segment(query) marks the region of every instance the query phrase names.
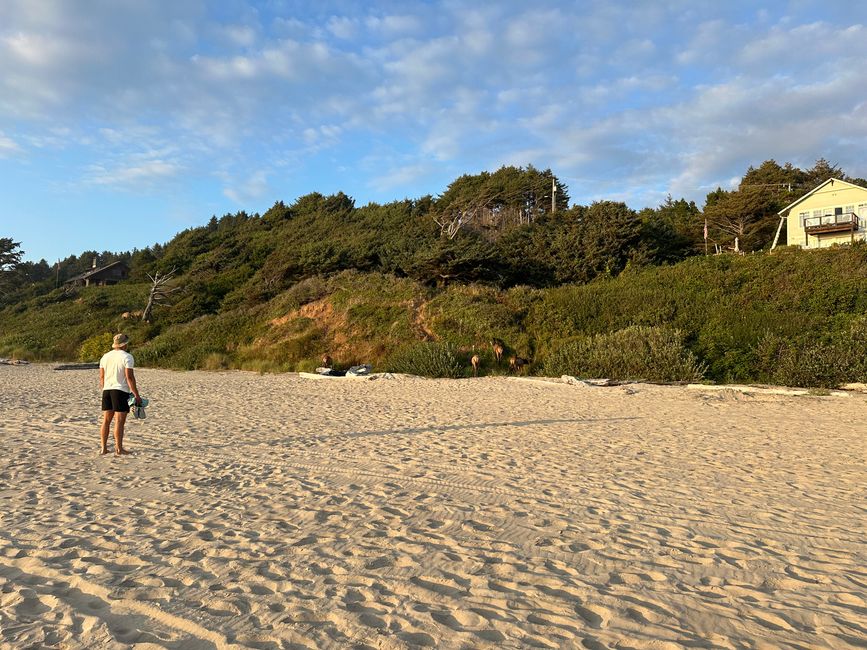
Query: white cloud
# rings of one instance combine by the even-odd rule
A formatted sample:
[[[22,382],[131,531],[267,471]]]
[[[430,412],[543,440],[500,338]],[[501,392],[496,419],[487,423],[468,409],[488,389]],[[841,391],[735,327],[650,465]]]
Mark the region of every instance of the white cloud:
[[[191,60],[193,64],[201,69],[205,76],[220,81],[233,81],[253,78],[260,75],[263,70],[263,62],[273,62],[273,58],[268,58],[267,53],[257,60],[247,56],[240,55],[226,58],[216,58],[194,55]],[[276,67],[280,67],[281,62],[277,62]]]
[[[391,37],[417,33],[422,31],[422,24],[418,17],[410,15],[388,15],[381,17],[372,16],[367,18],[366,25],[369,30]]]
[[[307,153],[311,153],[328,146],[332,146],[338,143],[343,132],[343,128],[338,125],[329,124],[316,127],[311,127],[305,128],[302,132],[303,141],[308,145]]]
[[[372,177],[368,185],[378,192],[389,192],[416,183],[416,182],[429,176],[435,171],[436,167],[426,162],[419,162],[390,168],[384,173]]]
[[[685,48],[678,52],[675,58],[675,62],[685,65],[697,64],[708,60],[713,61],[718,59],[722,49],[727,48],[734,40],[736,30],[730,25],[719,19],[704,21],[696,27],[692,36]]]
[[[0,131],[0,157],[4,157],[21,151],[21,147],[13,140]]]
[[[357,21],[351,18],[342,16],[331,16],[326,24],[327,30],[336,37],[340,39],[351,39],[356,35],[358,27]]]
[[[269,190],[268,177],[268,172],[264,170],[257,170],[242,180],[235,181],[228,179],[233,185],[224,187],[223,194],[231,200],[240,205],[246,205],[250,202],[265,197]]]
[[[254,45],[257,39],[258,34],[257,29],[249,25],[229,25],[224,27],[220,30],[227,41],[232,45],[246,48]]]
[[[158,159],[144,160],[138,164],[108,168],[99,164],[90,166],[87,170],[85,181],[93,185],[116,186],[128,189],[142,189],[151,183],[176,176],[182,171],[179,165],[170,161]]]

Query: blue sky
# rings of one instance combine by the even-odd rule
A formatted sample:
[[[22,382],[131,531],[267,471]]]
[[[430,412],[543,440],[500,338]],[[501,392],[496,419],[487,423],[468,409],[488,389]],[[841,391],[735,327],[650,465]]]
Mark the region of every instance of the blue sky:
[[[0,0],[0,234],[21,241],[27,259],[52,261],[88,249],[121,251],[169,240],[177,232],[231,211],[263,212],[279,199],[290,203],[305,193],[346,191],[358,205],[440,193],[458,176],[511,164],[551,168],[569,188],[573,202],[585,204],[600,199],[622,200],[636,208],[657,205],[668,194],[701,202],[711,188],[734,186],[747,166],[771,158],[807,167],[822,156],[856,176],[867,176],[867,64],[867,3],[849,0],[772,2],[675,0],[584,2],[398,2],[201,0]]]

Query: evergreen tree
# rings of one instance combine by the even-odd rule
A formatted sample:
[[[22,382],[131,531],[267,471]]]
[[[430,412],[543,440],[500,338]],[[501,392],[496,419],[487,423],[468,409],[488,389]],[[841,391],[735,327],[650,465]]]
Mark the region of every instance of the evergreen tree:
[[[24,251],[20,250],[20,242],[16,242],[8,238],[0,238],[0,295],[6,295],[14,286],[18,270]]]

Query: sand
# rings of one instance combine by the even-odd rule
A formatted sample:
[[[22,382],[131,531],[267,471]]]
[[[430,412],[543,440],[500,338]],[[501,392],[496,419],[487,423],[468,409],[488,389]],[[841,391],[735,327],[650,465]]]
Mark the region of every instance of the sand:
[[[402,648],[415,647],[464,648],[851,648],[867,646],[867,396],[833,397],[770,395],[639,385],[599,388],[505,378],[436,381],[404,377],[371,381],[312,381],[295,376],[137,370],[142,393],[151,399],[147,420],[129,422],[126,442],[132,457],[98,456],[96,371],[64,371],[35,366],[0,367],[0,646],[7,648]]]

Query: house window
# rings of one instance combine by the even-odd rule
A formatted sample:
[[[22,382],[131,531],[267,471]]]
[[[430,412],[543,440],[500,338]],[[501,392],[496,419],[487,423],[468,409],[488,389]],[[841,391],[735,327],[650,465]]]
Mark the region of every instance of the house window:
[[[854,205],[846,205],[844,209],[844,214],[853,214],[855,210],[854,209]]]
[[[805,228],[805,222],[806,218],[810,215],[809,211],[802,211],[804,212],[800,212],[798,216],[801,228]]]

